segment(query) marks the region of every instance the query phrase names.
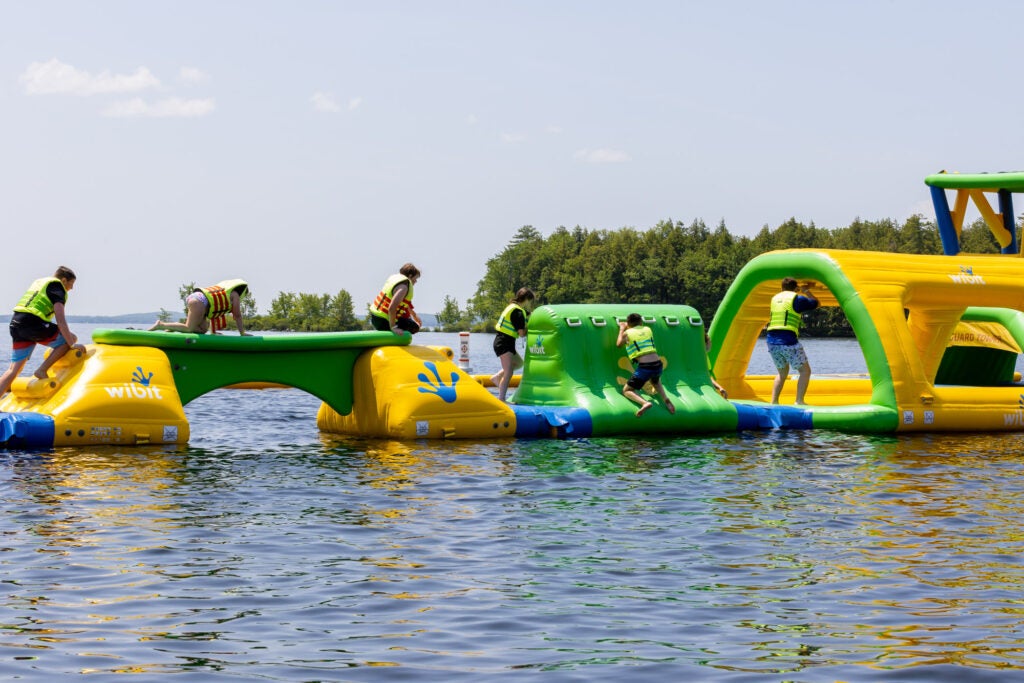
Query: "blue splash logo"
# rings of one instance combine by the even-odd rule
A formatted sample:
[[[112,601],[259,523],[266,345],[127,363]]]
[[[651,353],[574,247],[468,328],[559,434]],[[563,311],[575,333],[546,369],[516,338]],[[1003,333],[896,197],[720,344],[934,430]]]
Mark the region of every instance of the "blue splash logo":
[[[146,375],[140,365],[136,369],[132,374],[132,379],[131,381],[147,387],[149,386],[153,375],[152,371]]]
[[[543,336],[538,334],[534,341],[534,345],[528,348],[529,353],[539,355],[545,355],[545,350],[543,346]]]
[[[425,373],[420,372],[417,376],[420,381],[427,385],[426,387],[418,387],[419,393],[435,394],[447,403],[454,403],[457,397],[456,386],[459,379],[457,373],[451,372],[451,385],[445,385],[441,379],[436,364],[430,361],[424,361],[425,367],[433,373],[433,378],[428,377]]]

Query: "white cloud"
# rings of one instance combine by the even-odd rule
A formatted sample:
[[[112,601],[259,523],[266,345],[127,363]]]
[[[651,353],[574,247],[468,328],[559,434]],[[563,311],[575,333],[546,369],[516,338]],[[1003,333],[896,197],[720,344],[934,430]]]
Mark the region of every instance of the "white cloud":
[[[341,111],[341,108],[332,95],[319,91],[311,96],[310,100],[315,110],[322,112],[327,112],[331,113]]]
[[[353,111],[361,105],[363,101],[363,97],[354,97],[349,100],[348,107],[348,111]]]
[[[574,154],[574,158],[583,162],[596,164],[605,163],[621,163],[630,161],[630,157],[625,151],[604,148],[598,149],[583,149],[579,150]]]
[[[102,113],[106,117],[123,118],[148,117],[153,118],[193,118],[205,116],[213,111],[215,107],[214,99],[189,99],[169,98],[150,104],[139,97],[111,104]]]
[[[526,140],[527,136],[522,133],[501,133],[500,137],[502,141],[508,144],[514,144],[522,142]]]
[[[207,82],[210,78],[208,74],[197,68],[191,67],[182,67],[179,71],[179,80],[186,84],[192,85]]]
[[[111,74],[108,70],[94,75],[53,58],[46,62],[32,62],[18,80],[24,85],[25,92],[31,95],[58,94],[70,94],[84,96],[100,94],[135,92],[160,86],[160,82],[146,67],[138,67],[131,75]]]
[[[564,131],[561,126],[551,124],[545,127],[544,131],[549,134],[560,134]]]
[[[469,114],[466,118],[466,122],[468,125],[475,126],[478,122],[478,117],[474,114]]]

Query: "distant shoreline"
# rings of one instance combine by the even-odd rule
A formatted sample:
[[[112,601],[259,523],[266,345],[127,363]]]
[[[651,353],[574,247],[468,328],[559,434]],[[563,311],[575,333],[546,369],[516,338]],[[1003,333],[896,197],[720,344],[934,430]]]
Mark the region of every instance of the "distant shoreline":
[[[68,315],[67,319],[69,323],[143,323],[152,324],[160,315],[160,311],[156,312],[101,316],[77,315]],[[10,322],[10,314],[0,315],[0,322],[5,324]]]
[[[134,313],[118,315],[99,316],[79,315],[68,315],[67,319],[69,323],[106,324],[115,323],[139,323],[150,325],[160,317],[161,311],[144,313]],[[421,314],[425,328],[437,327],[436,314]],[[0,315],[0,323],[7,324],[10,320],[10,314]],[[179,314],[177,318],[184,318],[183,314]]]

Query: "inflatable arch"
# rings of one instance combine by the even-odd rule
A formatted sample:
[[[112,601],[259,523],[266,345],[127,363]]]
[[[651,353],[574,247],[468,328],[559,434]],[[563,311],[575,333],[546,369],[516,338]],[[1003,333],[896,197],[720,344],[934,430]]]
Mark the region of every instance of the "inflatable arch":
[[[756,257],[741,270],[722,302],[712,322],[710,358],[715,376],[738,406],[740,429],[764,426],[815,428],[874,432],[978,430],[1024,430],[1024,389],[1007,370],[1003,355],[1000,373],[978,366],[969,368],[974,384],[950,384],[948,371],[939,372],[961,320],[992,323],[1021,345],[1024,293],[1019,260],[996,255],[930,256],[854,251],[797,249],[771,252]],[[769,302],[785,276],[811,282],[822,306],[840,306],[852,326],[864,356],[869,376],[835,378],[812,376],[806,399],[810,406],[770,406],[772,376],[746,376],[746,370],[769,313]],[[795,381],[787,382],[781,402],[792,402]],[[983,360],[980,354],[968,354],[968,362]]]

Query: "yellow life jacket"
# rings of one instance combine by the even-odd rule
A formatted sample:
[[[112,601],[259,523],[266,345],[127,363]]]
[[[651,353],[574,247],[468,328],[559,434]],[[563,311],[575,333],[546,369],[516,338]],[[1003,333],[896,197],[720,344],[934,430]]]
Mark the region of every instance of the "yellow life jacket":
[[[803,324],[801,315],[794,310],[793,303],[797,295],[795,291],[783,291],[772,297],[770,311],[770,317],[767,330],[789,330],[797,334]]]
[[[625,350],[630,361],[635,362],[637,357],[650,353],[657,353],[653,338],[653,331],[648,327],[643,325],[625,329],[627,341],[625,345]]]
[[[226,314],[232,310],[231,299],[231,293],[237,289],[242,288],[247,289],[248,285],[245,281],[237,279],[223,281],[208,287],[195,289],[205,295],[209,303],[208,311],[206,317],[211,320],[211,327],[214,332],[226,328]]]
[[[16,312],[30,313],[48,322],[53,316],[54,308],[53,302],[49,298],[46,291],[50,283],[57,282],[64,288],[63,284],[58,278],[48,277],[35,280],[13,309]],[[65,287],[65,297],[67,297],[67,291]]]
[[[409,277],[399,273],[390,276],[386,281],[382,289],[375,298],[371,311],[372,315],[388,319],[388,310],[392,302],[394,289],[404,282],[408,282],[408,290],[403,301],[400,305],[396,315],[397,318],[411,318],[413,309],[412,299],[413,295],[413,283]]]
[[[513,302],[504,309],[495,325],[495,330],[513,337],[518,337],[518,331],[514,326],[511,320],[511,315],[513,311],[518,309],[523,312],[524,318],[527,317],[525,309],[520,305]]]

